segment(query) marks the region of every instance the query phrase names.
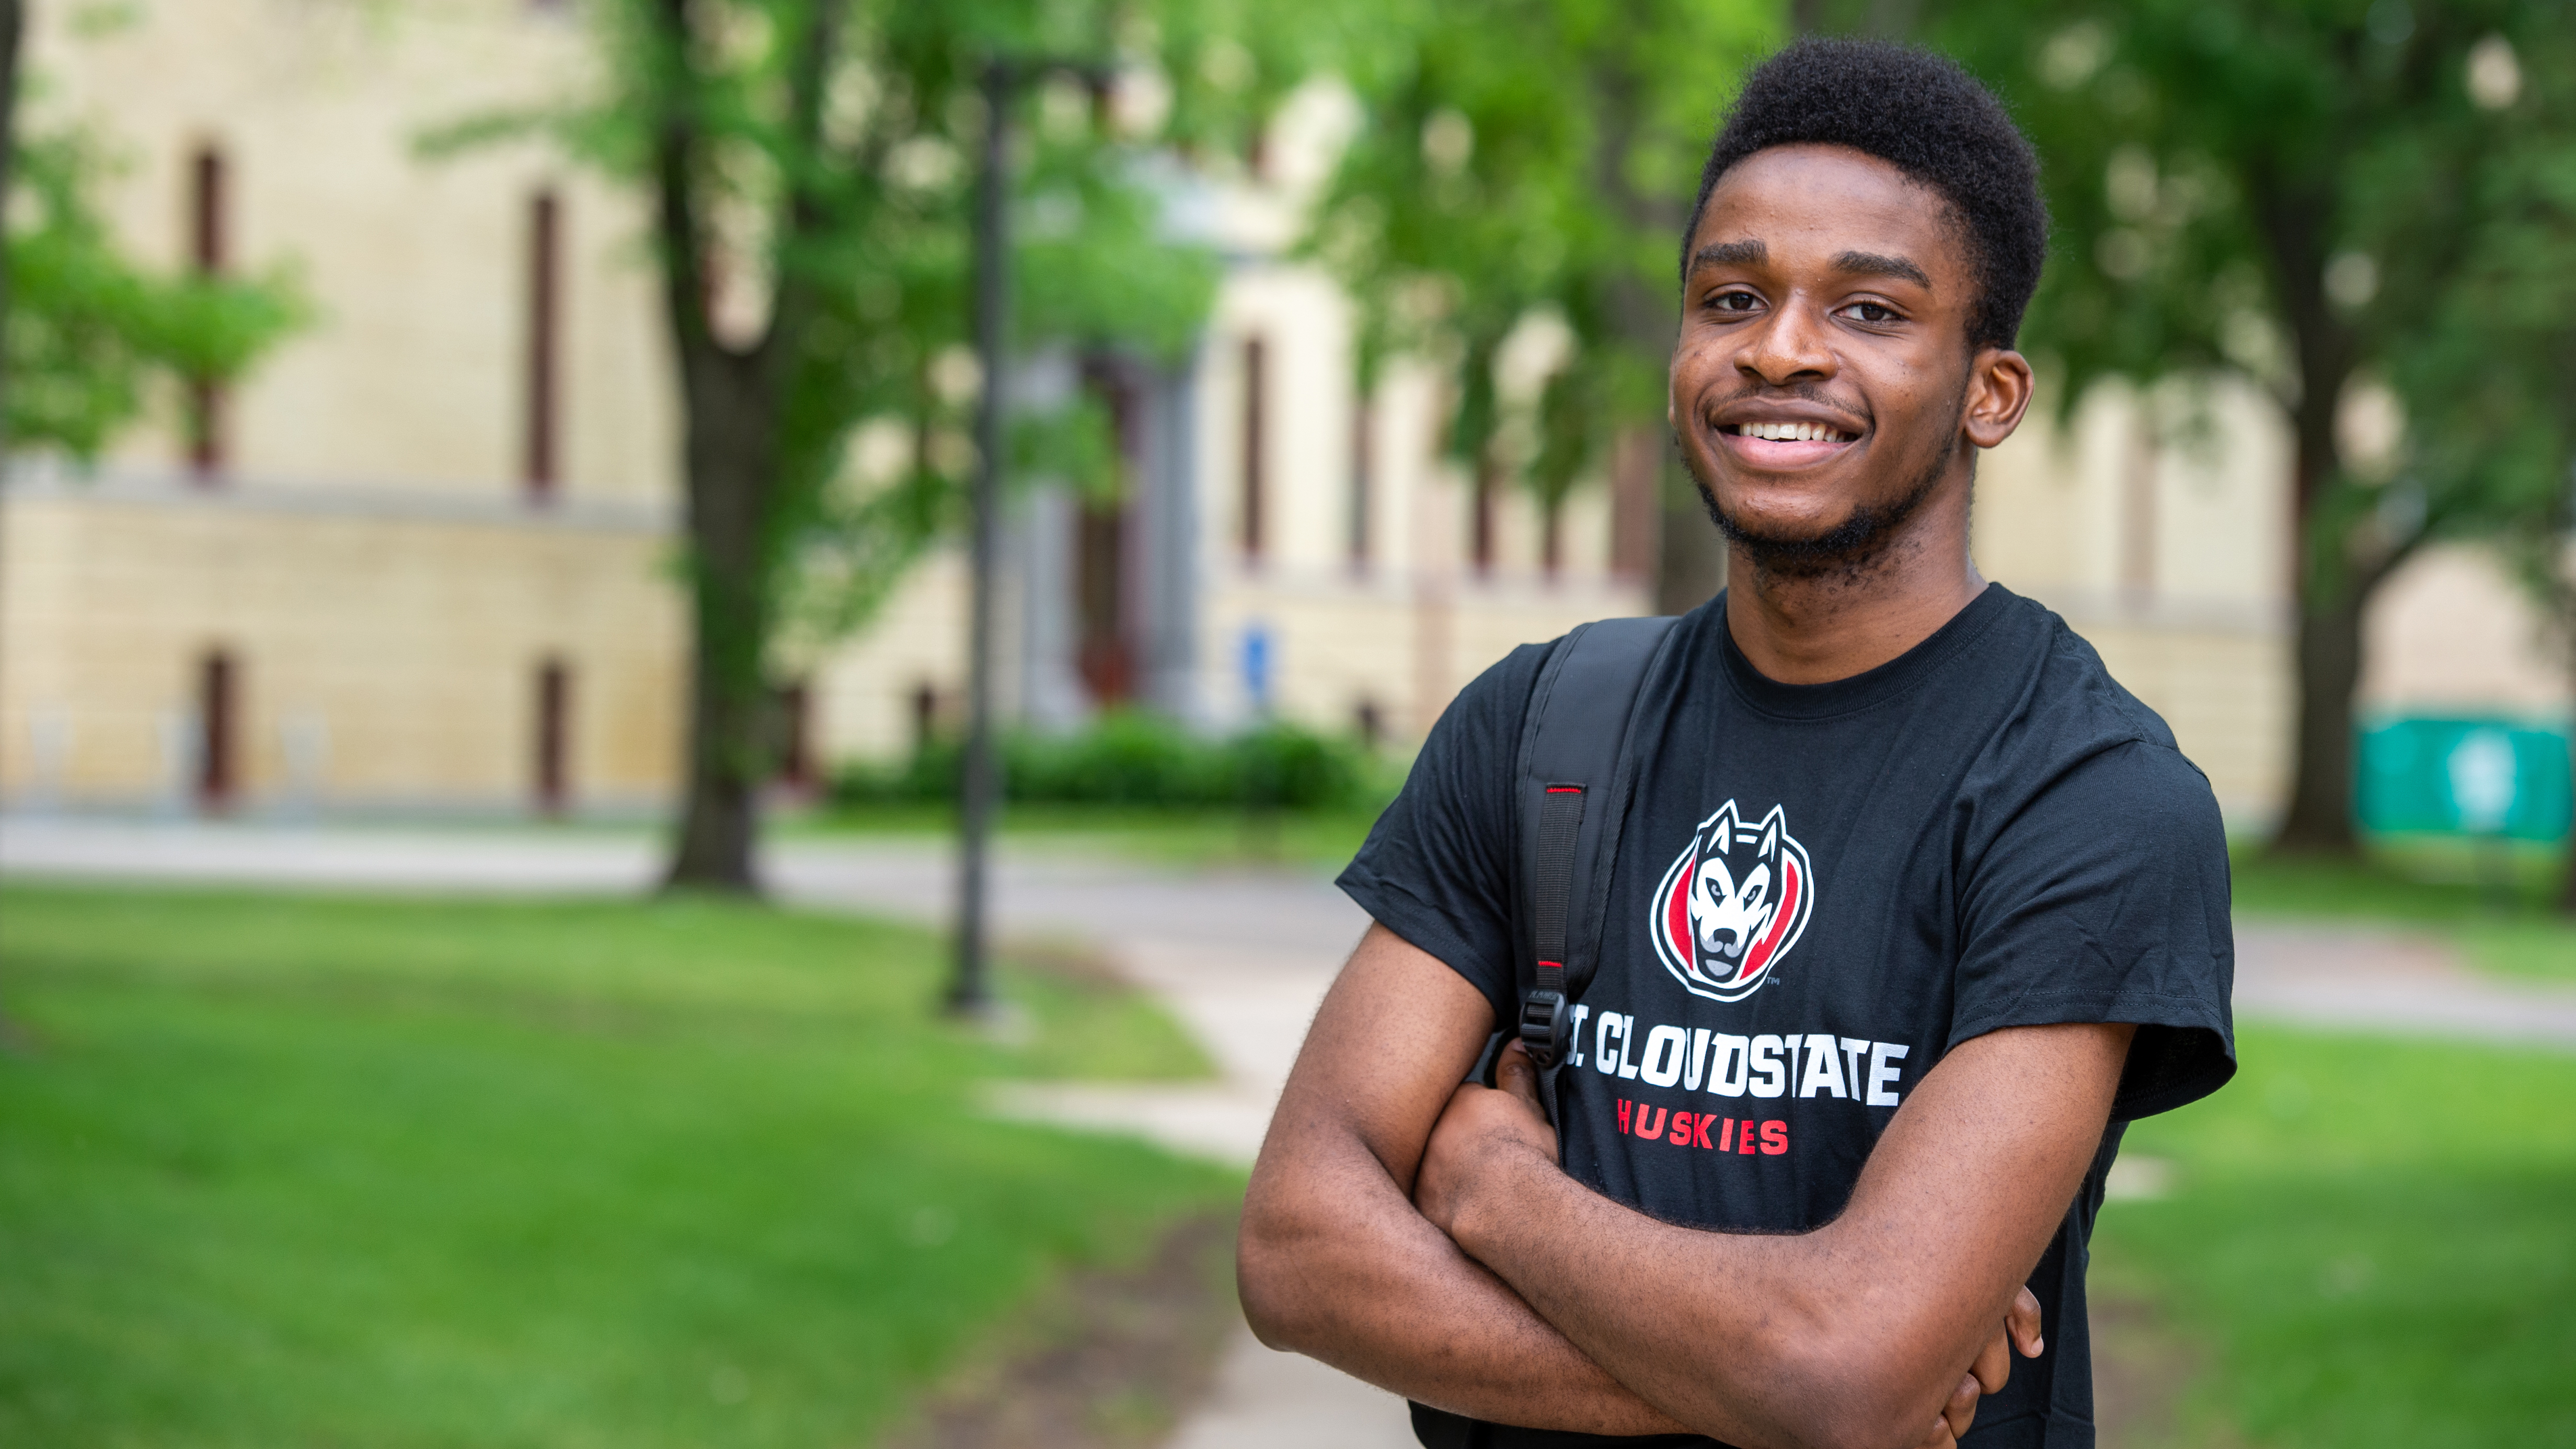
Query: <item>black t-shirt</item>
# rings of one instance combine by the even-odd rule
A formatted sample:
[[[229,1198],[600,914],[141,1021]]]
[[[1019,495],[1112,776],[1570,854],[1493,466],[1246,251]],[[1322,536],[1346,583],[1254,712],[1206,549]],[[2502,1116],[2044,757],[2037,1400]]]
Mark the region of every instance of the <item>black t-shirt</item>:
[[[2110,678],[2095,651],[2042,606],[1993,585],[1931,637],[1889,664],[1828,685],[1788,686],[1758,674],[1726,631],[1723,595],[1689,615],[1642,689],[1634,731],[1637,788],[1617,841],[1596,971],[1577,999],[1573,1049],[1557,1083],[1561,1157],[1567,1172],[1606,1195],[1668,1221],[1730,1231],[1804,1231],[1834,1219],[1898,1105],[1951,1046],[2001,1027],[2051,1023],[2138,1022],[2110,1133],[2030,1285],[2043,1307],[2047,1351],[1981,1404],[1969,1441],[1981,1448],[2091,1445],[2091,1383],[2082,1265],[2121,1123],[2196,1100],[2232,1076],[2230,879],[2220,815],[2208,786],[2159,718]],[[1516,1019],[1514,956],[1528,953],[1513,779],[1527,704],[1552,644],[1520,648],[1465,689],[1434,728],[1408,780],[1339,882],[1372,916],[1482,989],[1502,1022]],[[1478,1424],[1416,1406],[1416,1431],[1429,1446],[1710,1445],[1705,1438],[1621,1439]]]

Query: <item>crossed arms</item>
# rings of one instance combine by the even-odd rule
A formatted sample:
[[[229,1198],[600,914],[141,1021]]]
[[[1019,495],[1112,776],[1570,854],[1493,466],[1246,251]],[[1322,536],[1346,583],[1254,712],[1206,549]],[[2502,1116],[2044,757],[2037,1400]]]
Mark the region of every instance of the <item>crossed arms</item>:
[[[2009,1364],[1998,1329],[2009,1313],[2023,1353],[2038,1352],[2037,1304],[2019,1289],[2055,1232],[2101,1140],[2133,1028],[2121,1024],[1998,1030],[1956,1047],[1913,1089],[1874,1149],[1846,1209],[1833,1223],[1803,1235],[1736,1235],[1671,1226],[1603,1198],[1558,1170],[1553,1135],[1529,1098],[1526,1060],[1511,1056],[1520,1092],[1456,1086],[1481,1049],[1493,1015],[1483,995],[1438,960],[1374,925],[1320,1009],[1280,1103],[1248,1192],[1238,1270],[1246,1315],[1265,1344],[1306,1353],[1415,1399],[1478,1419],[1616,1435],[1695,1431],[1747,1449],[1907,1449],[1963,1433],[1979,1392],[2000,1387]]]

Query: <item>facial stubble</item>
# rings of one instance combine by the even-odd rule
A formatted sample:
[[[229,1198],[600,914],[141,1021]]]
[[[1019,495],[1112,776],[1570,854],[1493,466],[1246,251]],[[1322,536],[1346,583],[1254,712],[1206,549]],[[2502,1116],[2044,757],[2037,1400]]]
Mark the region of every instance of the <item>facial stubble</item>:
[[[1710,519],[1729,542],[1744,552],[1758,574],[1781,579],[1812,580],[1835,575],[1853,581],[1869,573],[1887,554],[1902,527],[1940,485],[1948,469],[1964,412],[1967,392],[1963,386],[1944,433],[1953,440],[1951,449],[1940,450],[1902,495],[1884,504],[1863,503],[1840,523],[1818,535],[1802,538],[1765,533],[1726,514],[1706,479],[1693,469],[1693,481]]]

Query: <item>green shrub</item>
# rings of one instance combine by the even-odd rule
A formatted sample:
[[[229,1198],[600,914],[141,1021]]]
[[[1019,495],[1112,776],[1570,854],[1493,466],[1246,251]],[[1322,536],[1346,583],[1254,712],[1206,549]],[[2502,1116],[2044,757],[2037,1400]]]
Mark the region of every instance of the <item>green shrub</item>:
[[[1368,756],[1358,745],[1293,724],[1273,721],[1224,739],[1200,736],[1162,717],[1119,710],[1071,734],[1007,731],[999,743],[1007,799],[1030,802],[1175,807],[1227,806],[1311,809],[1351,803],[1363,792],[1370,775]],[[955,797],[962,751],[957,741],[941,737],[901,762],[855,762],[837,773],[833,793],[836,803],[848,805],[948,800]]]
[[[1357,795],[1366,773],[1364,757],[1352,746],[1297,727],[1273,722],[1234,737],[1223,745],[1234,799],[1247,805],[1309,808],[1349,802]]]

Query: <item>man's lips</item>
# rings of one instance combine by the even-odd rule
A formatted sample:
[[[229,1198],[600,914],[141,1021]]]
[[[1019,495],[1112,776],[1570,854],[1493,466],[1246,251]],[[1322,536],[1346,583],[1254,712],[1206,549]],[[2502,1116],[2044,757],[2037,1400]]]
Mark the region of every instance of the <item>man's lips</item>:
[[[1857,436],[1824,423],[1801,422],[1789,423],[1748,422],[1723,425],[1716,430],[1722,447],[1747,465],[1767,469],[1791,469],[1819,462],[1852,445]]]

